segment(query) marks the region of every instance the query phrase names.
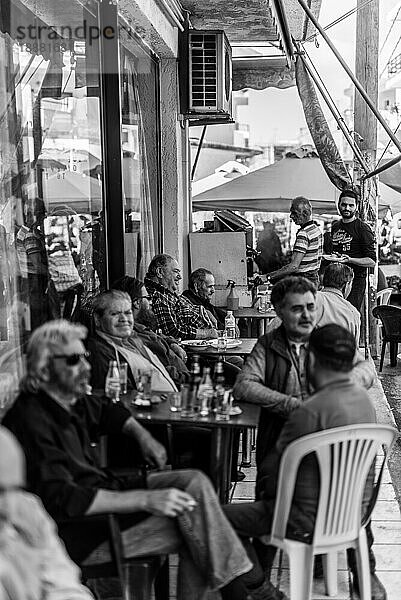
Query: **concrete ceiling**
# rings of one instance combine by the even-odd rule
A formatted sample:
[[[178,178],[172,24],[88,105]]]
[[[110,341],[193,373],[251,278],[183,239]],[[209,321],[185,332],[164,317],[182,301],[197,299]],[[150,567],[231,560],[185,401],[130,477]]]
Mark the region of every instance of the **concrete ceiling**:
[[[251,47],[252,42],[269,41],[279,41],[279,35],[273,14],[275,4],[279,4],[279,0],[238,0],[233,0],[230,4],[219,0],[181,0],[182,7],[189,12],[190,21],[193,27],[199,29],[223,29],[232,45],[236,43],[247,41]],[[306,22],[303,10],[296,0],[280,0],[286,16],[290,32],[298,41],[311,33],[310,29],[306,32]],[[309,4],[314,14],[318,17],[322,0],[310,0]],[[273,12],[269,6],[273,4]]]

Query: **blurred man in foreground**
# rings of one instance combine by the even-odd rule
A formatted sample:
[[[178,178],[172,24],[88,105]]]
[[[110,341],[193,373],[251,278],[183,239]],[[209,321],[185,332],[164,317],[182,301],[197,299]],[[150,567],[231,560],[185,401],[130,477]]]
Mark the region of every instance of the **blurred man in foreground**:
[[[58,537],[55,525],[45,511],[40,501],[36,496],[24,491],[25,483],[25,459],[22,451],[14,437],[7,429],[0,426],[0,598],[7,600],[93,600],[91,593],[80,582],[80,571],[68,556],[63,545]]]

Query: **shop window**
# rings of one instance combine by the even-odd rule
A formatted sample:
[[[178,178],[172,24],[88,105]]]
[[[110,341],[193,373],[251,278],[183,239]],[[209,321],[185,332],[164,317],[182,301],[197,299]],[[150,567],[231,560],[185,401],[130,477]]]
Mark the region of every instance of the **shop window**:
[[[83,28],[97,23],[97,2],[90,0],[73,3],[57,0],[50,2],[35,1],[35,8],[42,20],[30,12],[23,2],[10,0],[10,10],[0,23],[0,258],[1,262],[0,297],[0,408],[5,406],[14,395],[23,370],[24,345],[32,330],[50,318],[74,318],[89,295],[106,286],[106,278],[103,215],[99,77],[99,49],[97,40],[92,39],[90,44],[81,38]]]
[[[121,26],[120,62],[121,66],[121,89],[122,123],[121,127],[124,206],[125,224],[125,269],[127,274],[143,279],[151,258],[159,251],[160,225],[160,154],[159,131],[158,62],[145,51],[137,40],[132,38]]]

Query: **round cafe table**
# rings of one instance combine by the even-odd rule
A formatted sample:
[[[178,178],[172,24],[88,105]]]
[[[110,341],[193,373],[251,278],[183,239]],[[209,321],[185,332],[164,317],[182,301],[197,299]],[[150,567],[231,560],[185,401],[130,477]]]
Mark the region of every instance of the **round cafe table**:
[[[259,419],[260,407],[251,403],[241,402],[235,404],[241,408],[242,413],[237,416],[233,416],[227,421],[218,421],[213,413],[206,417],[196,416],[196,418],[190,417],[183,417],[180,412],[172,412],[169,405],[167,392],[167,400],[152,405],[151,409],[135,407],[132,403],[137,392],[130,392],[121,398],[125,405],[139,422],[144,423],[164,424],[176,427],[208,427],[212,431],[209,475],[222,504],[228,502],[231,471],[231,462],[233,442],[233,434],[235,430],[244,429],[253,429],[257,427]]]

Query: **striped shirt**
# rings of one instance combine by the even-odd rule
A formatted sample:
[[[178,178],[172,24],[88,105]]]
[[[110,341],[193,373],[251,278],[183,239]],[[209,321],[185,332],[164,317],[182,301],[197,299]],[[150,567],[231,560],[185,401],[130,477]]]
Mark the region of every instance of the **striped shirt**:
[[[314,221],[310,221],[299,228],[297,233],[293,252],[299,252],[304,255],[296,272],[300,274],[304,273],[315,272],[319,270],[323,251],[323,235],[318,225]]]

